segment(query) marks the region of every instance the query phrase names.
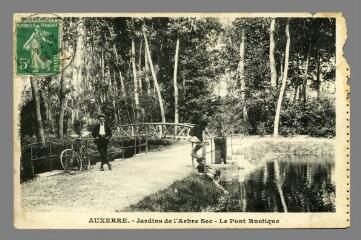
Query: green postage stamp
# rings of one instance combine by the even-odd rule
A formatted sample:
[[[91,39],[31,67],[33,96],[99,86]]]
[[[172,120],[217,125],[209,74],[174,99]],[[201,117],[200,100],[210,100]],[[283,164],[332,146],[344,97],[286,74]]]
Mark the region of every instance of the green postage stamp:
[[[20,22],[16,23],[16,71],[18,75],[52,75],[60,73],[60,39],[59,37],[60,23],[56,21],[38,21],[34,22]]]

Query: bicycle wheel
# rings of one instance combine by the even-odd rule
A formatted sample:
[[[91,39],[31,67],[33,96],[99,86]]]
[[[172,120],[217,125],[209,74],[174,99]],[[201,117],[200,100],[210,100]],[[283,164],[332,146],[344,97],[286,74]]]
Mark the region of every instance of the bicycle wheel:
[[[63,151],[62,152],[60,156],[61,164],[64,170],[68,173],[73,174],[78,171],[80,171],[82,167],[82,163],[81,159],[77,153],[73,150],[71,149],[67,149]]]
[[[82,165],[83,169],[88,170],[90,165],[90,161],[89,154],[86,147],[85,146],[81,146],[80,151],[80,156],[82,163]]]

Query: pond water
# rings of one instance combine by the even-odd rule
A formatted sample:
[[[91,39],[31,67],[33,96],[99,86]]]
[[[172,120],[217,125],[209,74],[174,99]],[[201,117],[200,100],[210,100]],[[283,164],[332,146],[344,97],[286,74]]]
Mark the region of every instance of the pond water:
[[[229,193],[230,198],[226,199],[221,211],[265,212],[335,212],[335,192],[334,169],[334,155],[284,155],[263,163],[246,173],[244,168],[239,168],[237,174],[227,181],[222,181],[221,184]]]

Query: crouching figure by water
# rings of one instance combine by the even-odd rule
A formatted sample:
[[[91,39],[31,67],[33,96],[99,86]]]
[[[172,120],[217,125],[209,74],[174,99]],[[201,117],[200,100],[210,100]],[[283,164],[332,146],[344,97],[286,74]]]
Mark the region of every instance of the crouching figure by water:
[[[217,188],[218,188],[224,192],[224,193],[228,193],[220,184],[220,175],[221,173],[219,169],[216,169],[211,166],[207,165],[206,164],[206,159],[203,157],[198,157],[197,160],[198,166],[197,164],[196,170],[197,174],[205,176],[215,184]]]
[[[196,166],[196,170],[198,174],[204,174],[211,178],[212,179],[216,181],[219,181],[220,174],[220,170],[214,168],[208,165],[206,165],[206,160],[204,157],[200,157],[196,159],[198,160],[197,161],[198,165]]]

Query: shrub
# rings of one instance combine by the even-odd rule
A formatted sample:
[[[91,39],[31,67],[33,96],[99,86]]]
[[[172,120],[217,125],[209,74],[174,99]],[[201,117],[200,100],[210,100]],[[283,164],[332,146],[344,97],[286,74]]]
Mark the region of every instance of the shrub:
[[[318,137],[335,137],[335,107],[333,101],[324,97],[323,99],[315,99],[306,103],[304,107],[297,103],[285,102],[284,107],[281,113],[280,128],[280,134],[285,136],[294,135],[308,135]]]
[[[165,189],[146,197],[138,203],[134,204],[129,207],[129,211],[145,211],[168,212],[202,212],[210,206],[219,204],[219,200],[223,193],[215,185],[212,181],[205,176],[201,176],[192,174],[190,176],[181,180],[175,181],[172,185]]]

